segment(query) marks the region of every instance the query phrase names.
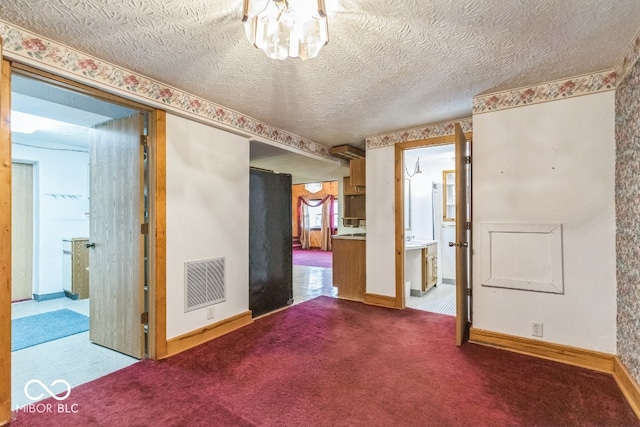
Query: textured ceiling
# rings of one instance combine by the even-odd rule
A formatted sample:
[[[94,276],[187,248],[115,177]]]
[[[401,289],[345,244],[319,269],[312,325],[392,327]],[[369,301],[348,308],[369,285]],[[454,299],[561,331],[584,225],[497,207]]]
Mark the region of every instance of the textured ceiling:
[[[272,60],[247,42],[240,19],[243,0],[1,0],[0,18],[19,26],[202,97],[298,135],[329,146],[350,143],[361,145],[365,137],[471,115],[472,99],[475,95],[613,68],[640,27],[640,1],[636,0],[428,0],[327,0],[330,40],[315,60]]]

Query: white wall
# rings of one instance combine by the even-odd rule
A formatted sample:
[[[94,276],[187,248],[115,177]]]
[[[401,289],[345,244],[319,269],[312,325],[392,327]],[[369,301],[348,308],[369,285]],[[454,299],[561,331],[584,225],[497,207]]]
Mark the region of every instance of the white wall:
[[[89,160],[88,149],[74,146],[50,143],[25,134],[13,133],[12,158],[15,160],[25,160],[36,163],[35,168],[37,172],[35,178],[37,193],[35,199],[36,243],[35,250],[34,293],[40,295],[63,292],[63,278],[62,267],[63,263],[62,240],[75,237],[89,237],[89,220],[85,213],[89,212],[88,185],[88,166]],[[48,148],[35,148],[21,144],[42,146]],[[67,151],[69,150],[85,150],[88,152]],[[75,199],[69,196],[80,196]]]
[[[394,153],[395,147],[391,146],[382,148],[367,150],[366,161],[366,202],[367,224],[366,253],[366,292],[380,295],[395,296],[395,184]]]
[[[615,153],[614,130],[614,91],[600,93],[473,116],[473,226],[474,230],[473,267],[473,326],[477,328],[531,338],[531,321],[544,322],[543,340],[616,354],[616,292],[614,182]],[[563,223],[564,294],[551,294],[527,291],[480,287],[482,250],[479,231],[482,222]]]
[[[195,122],[167,114],[167,207],[167,340],[248,310],[248,280],[249,258],[248,247],[249,207],[249,142],[245,138]],[[215,318],[208,321],[206,308],[184,313],[184,261],[226,257],[226,302],[215,305]]]

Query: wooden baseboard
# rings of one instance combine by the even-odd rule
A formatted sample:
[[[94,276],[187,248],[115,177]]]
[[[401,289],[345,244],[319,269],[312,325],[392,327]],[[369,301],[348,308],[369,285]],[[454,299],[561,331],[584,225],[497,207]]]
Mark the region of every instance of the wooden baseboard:
[[[239,314],[196,330],[171,339],[167,341],[167,355],[164,357],[169,357],[209,341],[248,325],[252,323],[251,311],[246,311]]]
[[[389,308],[401,308],[396,306],[396,298],[388,296],[375,294],[365,293],[364,299],[364,303],[366,304],[384,307]]]
[[[638,418],[640,419],[640,387],[626,368],[618,356],[614,358],[613,376],[620,389],[626,398]]]
[[[470,330],[470,341],[475,343],[504,349],[519,353],[538,357],[608,373],[613,373],[615,356],[611,354],[537,340],[489,331],[472,328]]]

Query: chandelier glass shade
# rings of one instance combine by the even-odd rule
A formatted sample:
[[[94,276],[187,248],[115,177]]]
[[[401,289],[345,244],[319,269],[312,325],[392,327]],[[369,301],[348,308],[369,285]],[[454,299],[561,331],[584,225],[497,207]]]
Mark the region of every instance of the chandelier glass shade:
[[[328,43],[328,27],[324,0],[244,0],[243,20],[247,37],[254,46],[264,51],[269,58],[283,60],[289,57],[305,60],[317,56],[321,48]]]

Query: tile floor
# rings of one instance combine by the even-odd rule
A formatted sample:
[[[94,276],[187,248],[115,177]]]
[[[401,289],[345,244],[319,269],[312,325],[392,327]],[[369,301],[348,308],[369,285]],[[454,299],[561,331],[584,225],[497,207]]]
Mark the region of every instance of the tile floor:
[[[14,411],[19,407],[35,402],[41,399],[31,400],[26,396],[24,388],[30,380],[35,379],[40,381],[54,392],[59,393],[66,390],[66,386],[61,383],[51,386],[55,380],[62,379],[68,382],[72,388],[81,384],[88,382],[137,362],[136,359],[94,344],[89,341],[89,331],[12,352],[12,407]],[[73,301],[65,297],[52,300],[44,301],[27,301],[12,304],[12,319],[47,312],[64,308],[70,309],[85,315],[89,315],[89,299]],[[41,400],[50,396],[37,384],[31,384],[27,390],[32,397],[42,394]]]
[[[456,289],[455,285],[447,284],[443,283],[429,289],[426,294],[420,297],[409,296],[406,301],[406,306],[415,309],[443,314],[452,316],[456,316],[456,295],[455,293]]]

